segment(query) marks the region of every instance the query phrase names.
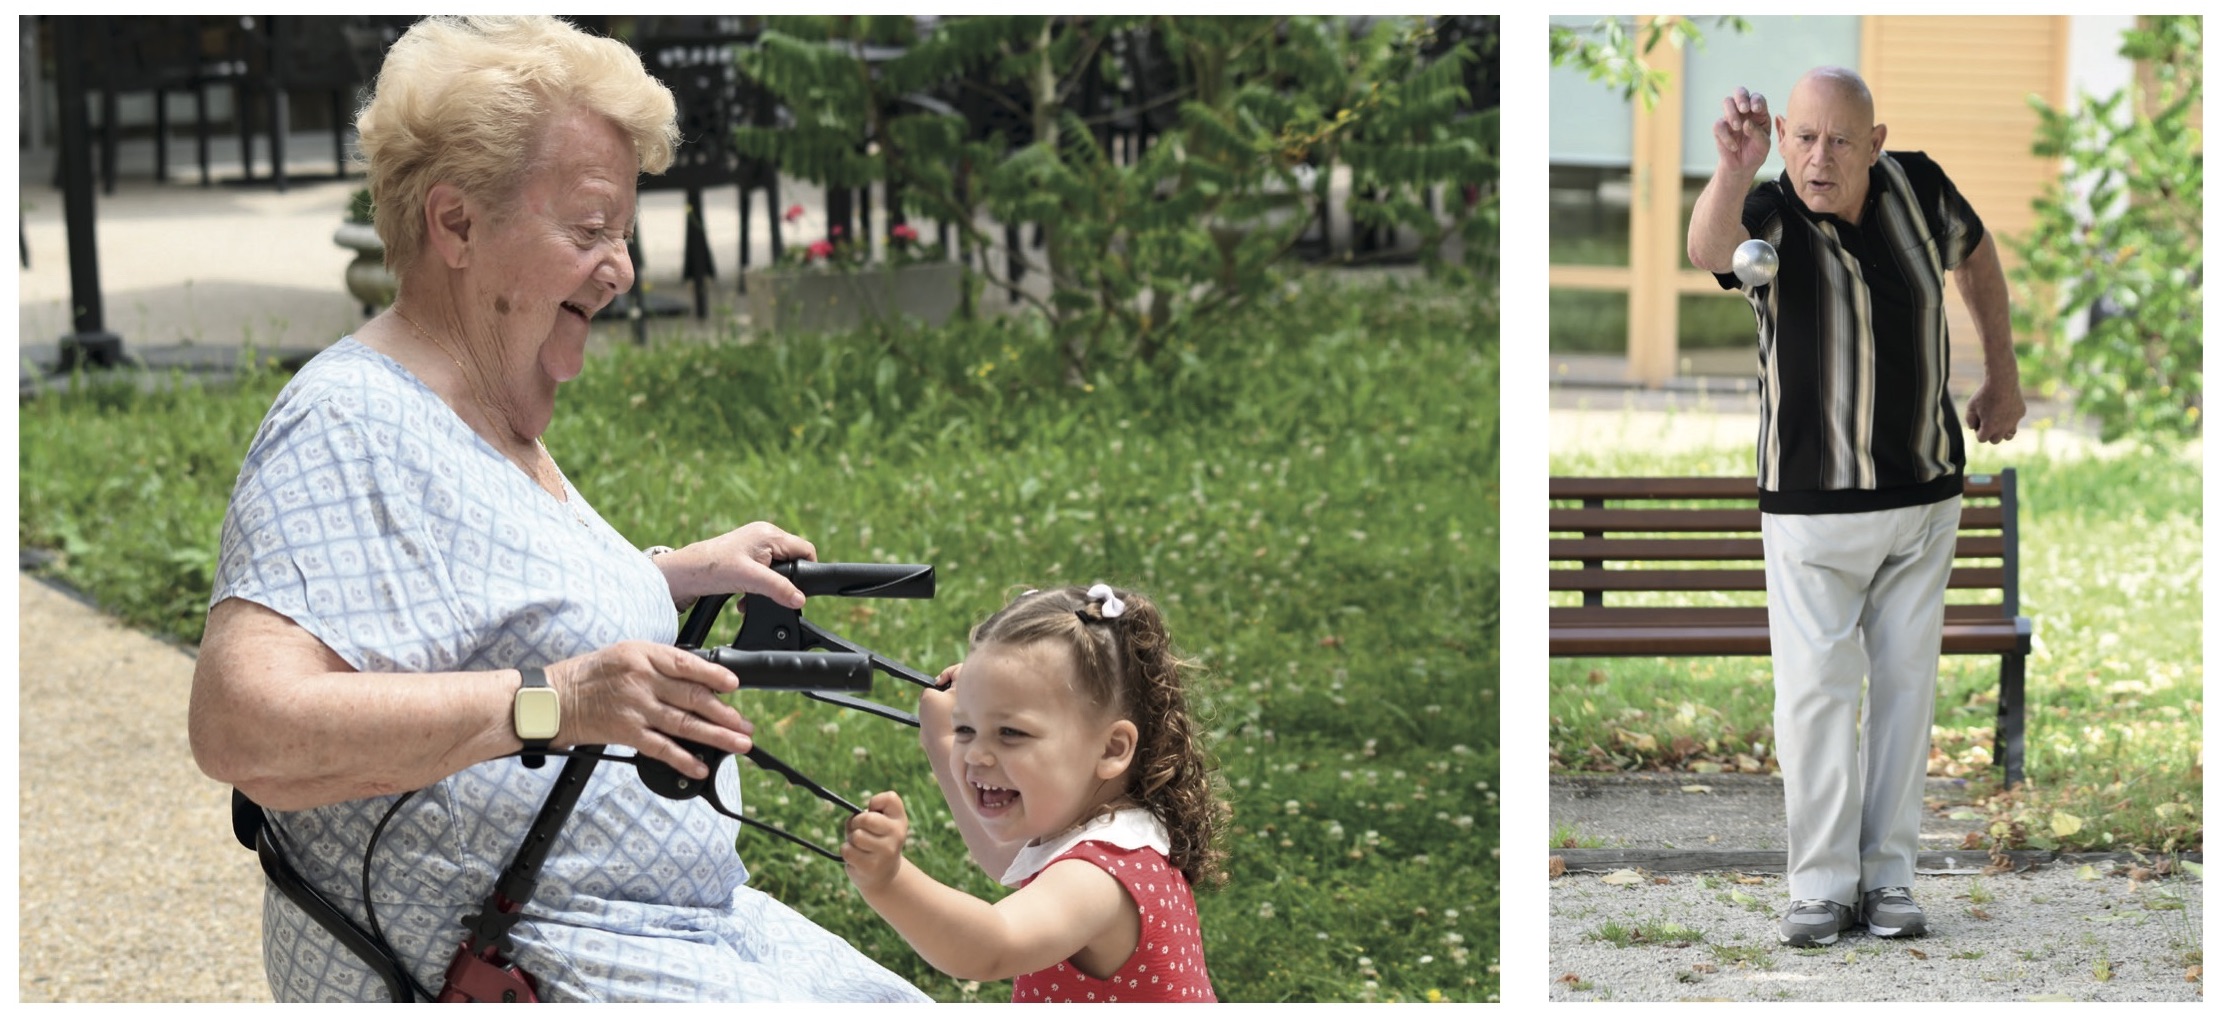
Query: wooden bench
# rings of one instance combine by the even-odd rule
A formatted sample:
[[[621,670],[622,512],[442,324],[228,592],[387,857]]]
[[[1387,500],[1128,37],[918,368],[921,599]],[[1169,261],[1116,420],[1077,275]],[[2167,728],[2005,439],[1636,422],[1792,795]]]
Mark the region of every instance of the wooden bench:
[[[1550,591],[1581,593],[1581,603],[1550,607],[1551,657],[1770,656],[1768,612],[1759,598],[1754,605],[1606,605],[1610,592],[1763,592],[1765,578],[1756,485],[1751,477],[1551,478]],[[1996,763],[2004,769],[2006,786],[2024,779],[2024,668],[2031,647],[2032,619],[2020,615],[2016,472],[2007,468],[1997,475],[1968,475],[1942,638],[1943,654],[1993,654],[2001,657]],[[1987,600],[1999,589],[2000,602],[1956,602],[1957,590],[1977,590]]]

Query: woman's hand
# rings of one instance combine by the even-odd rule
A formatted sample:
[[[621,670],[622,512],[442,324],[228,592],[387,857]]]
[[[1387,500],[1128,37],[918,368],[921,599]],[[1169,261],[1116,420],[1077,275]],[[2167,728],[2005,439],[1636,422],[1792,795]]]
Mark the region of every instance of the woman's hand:
[[[689,777],[702,778],[710,772],[708,766],[680,745],[679,739],[693,740],[735,754],[751,748],[752,723],[717,695],[738,689],[738,678],[726,668],[673,646],[630,640],[548,666],[544,672],[562,700],[562,725],[553,745],[558,748],[580,745],[619,744],[633,747],[643,756],[661,760]]]
[[[806,598],[790,581],[767,567],[776,560],[817,560],[813,544],[770,523],[757,520],[715,538],[691,544],[654,558],[670,586],[673,600],[682,609],[689,608],[694,600],[707,595],[757,593],[795,610],[802,606]]]

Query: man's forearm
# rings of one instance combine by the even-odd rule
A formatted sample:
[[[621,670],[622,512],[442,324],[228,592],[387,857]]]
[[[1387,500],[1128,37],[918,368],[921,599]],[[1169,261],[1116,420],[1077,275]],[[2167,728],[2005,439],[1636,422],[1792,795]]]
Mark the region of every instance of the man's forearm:
[[[1711,178],[1696,200],[1688,227],[1688,257],[1693,264],[1712,273],[1730,272],[1732,252],[1750,236],[1741,221],[1741,211],[1755,173],[1742,174],[1721,168]]]
[[[1986,376],[1991,381],[2006,381],[2015,385],[2019,379],[2010,319],[2009,295],[1993,237],[1989,233],[1956,270],[1959,286],[1981,345]]]

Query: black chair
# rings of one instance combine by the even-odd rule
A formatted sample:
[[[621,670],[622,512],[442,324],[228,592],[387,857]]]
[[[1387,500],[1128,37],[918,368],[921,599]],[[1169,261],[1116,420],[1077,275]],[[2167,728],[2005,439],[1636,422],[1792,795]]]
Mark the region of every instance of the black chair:
[[[753,45],[760,32],[749,19],[727,18],[640,18],[633,44],[648,72],[670,88],[675,99],[682,142],[669,169],[661,175],[641,177],[641,191],[683,189],[687,207],[685,257],[681,275],[693,286],[695,317],[707,317],[707,284],[717,273],[701,215],[705,189],[733,184],[738,189],[740,290],[744,290],[744,271],[750,263],[751,193],[762,190],[775,258],[782,245],[775,223],[779,200],[775,167],[738,153],[731,134],[742,123],[767,123],[775,113],[763,91],[739,71],[736,57],[742,48]]]
[[[156,180],[168,181],[168,97],[172,92],[197,91],[199,65],[197,18],[177,16],[143,17],[99,17],[86,19],[79,53],[56,53],[57,58],[78,60],[89,69],[88,86],[99,94],[100,124],[98,169],[104,193],[113,194],[118,173],[119,99],[125,93],[149,92],[154,97]],[[205,128],[204,101],[201,126]]]
[[[289,184],[285,145],[291,121],[290,104],[294,92],[316,93],[328,97],[336,178],[347,177],[347,139],[352,127],[352,106],[358,91],[372,80],[385,50],[412,19],[386,17],[288,16],[239,19],[241,29],[234,37],[248,70],[241,76],[240,129],[246,180],[253,181],[252,152],[253,112],[266,108],[271,162],[270,180],[281,193]]]

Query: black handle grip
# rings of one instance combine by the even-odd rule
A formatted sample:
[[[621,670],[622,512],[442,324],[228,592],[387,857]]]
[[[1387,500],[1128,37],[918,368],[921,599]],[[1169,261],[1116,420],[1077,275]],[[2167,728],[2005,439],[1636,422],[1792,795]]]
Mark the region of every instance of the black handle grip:
[[[808,561],[782,561],[771,564],[771,569],[791,580],[804,595],[922,599],[934,597],[936,589],[935,569],[930,565],[861,563],[823,563]]]
[[[872,681],[872,667],[868,656],[833,652],[770,651],[748,651],[722,646],[692,649],[694,654],[720,665],[737,675],[742,690],[823,691],[847,693],[869,693]]]

